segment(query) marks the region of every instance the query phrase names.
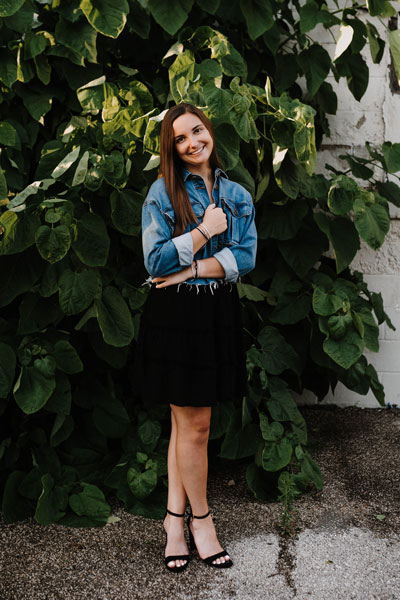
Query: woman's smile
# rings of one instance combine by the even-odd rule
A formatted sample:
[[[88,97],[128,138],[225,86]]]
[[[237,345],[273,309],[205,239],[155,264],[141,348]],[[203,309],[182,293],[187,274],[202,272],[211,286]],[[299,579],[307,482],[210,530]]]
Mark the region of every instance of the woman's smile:
[[[199,169],[209,168],[209,160],[213,147],[213,140],[209,131],[202,121],[194,113],[184,113],[175,119],[173,123],[175,146],[176,151],[178,155],[188,169],[193,171],[193,167]]]

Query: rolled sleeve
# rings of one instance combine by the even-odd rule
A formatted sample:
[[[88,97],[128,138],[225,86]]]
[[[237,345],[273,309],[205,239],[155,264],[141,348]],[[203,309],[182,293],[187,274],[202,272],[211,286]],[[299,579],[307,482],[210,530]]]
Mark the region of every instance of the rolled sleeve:
[[[185,267],[190,266],[193,261],[193,239],[190,232],[181,235],[171,240],[177,250],[179,262],[180,266]]]
[[[236,282],[239,276],[239,272],[236,259],[233,253],[228,247],[224,247],[223,249],[214,254],[214,258],[216,258],[223,268],[225,272],[225,281],[230,282]]]

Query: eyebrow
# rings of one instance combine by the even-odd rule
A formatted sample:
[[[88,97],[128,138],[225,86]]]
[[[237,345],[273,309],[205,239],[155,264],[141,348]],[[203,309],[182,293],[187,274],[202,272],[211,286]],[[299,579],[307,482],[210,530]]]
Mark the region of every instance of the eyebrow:
[[[199,127],[200,126],[205,125],[201,122],[198,123],[198,124],[193,127],[192,126],[192,131],[193,131]],[[180,133],[182,134],[179,134],[175,136],[174,135],[174,139],[176,139],[182,136],[184,136],[184,133]]]

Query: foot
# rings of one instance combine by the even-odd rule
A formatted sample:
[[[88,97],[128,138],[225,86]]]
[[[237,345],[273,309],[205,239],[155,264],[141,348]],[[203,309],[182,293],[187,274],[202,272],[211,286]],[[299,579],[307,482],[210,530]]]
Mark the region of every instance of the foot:
[[[195,540],[196,545],[200,558],[204,559],[208,557],[223,551],[223,549],[219,542],[216,534],[215,527],[211,515],[203,519],[192,519],[190,522],[190,527]],[[227,553],[226,555],[212,561],[213,564],[220,564],[231,559]]]
[[[184,518],[176,518],[167,514],[164,520],[163,525],[167,535],[167,544],[165,550],[165,557],[172,555],[181,555],[190,554],[185,540],[184,531]],[[178,567],[186,564],[188,560],[172,560],[167,563],[169,567]]]

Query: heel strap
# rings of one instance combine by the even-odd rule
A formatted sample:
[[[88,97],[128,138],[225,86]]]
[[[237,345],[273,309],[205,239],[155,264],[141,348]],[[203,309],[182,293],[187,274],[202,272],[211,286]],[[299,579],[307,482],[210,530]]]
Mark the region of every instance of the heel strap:
[[[176,517],[184,517],[185,515],[185,513],[181,514],[178,514],[171,511],[170,511],[167,507],[166,512],[169,514]]]
[[[196,516],[192,514],[194,513],[191,513],[191,517],[194,518],[199,519],[203,519],[209,516],[210,514],[210,509],[206,514],[201,516]]]

